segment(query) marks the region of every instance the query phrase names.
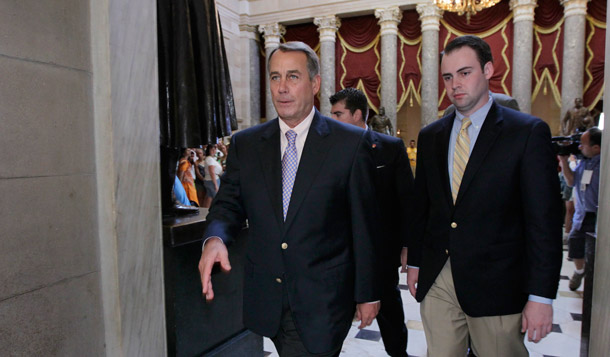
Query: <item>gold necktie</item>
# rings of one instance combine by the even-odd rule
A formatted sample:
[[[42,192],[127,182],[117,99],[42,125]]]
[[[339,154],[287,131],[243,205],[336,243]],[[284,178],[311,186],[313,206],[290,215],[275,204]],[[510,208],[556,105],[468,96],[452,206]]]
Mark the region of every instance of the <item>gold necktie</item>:
[[[454,152],[452,182],[452,194],[454,203],[455,203],[459,190],[465,169],[469,158],[470,146],[470,139],[467,130],[471,123],[470,119],[467,117],[462,118],[462,124],[457,138]]]

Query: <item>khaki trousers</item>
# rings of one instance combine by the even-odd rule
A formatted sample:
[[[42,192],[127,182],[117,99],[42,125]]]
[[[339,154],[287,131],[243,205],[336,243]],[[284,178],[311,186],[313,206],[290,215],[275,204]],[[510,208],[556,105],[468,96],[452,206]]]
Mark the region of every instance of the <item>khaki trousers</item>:
[[[472,351],[479,357],[509,357],[528,356],[528,352],[524,344],[524,336],[521,332],[521,314],[472,318],[463,312],[457,299],[449,259],[439,275],[421,303],[420,308],[428,349],[428,357],[436,357],[465,356],[468,347],[470,338]]]

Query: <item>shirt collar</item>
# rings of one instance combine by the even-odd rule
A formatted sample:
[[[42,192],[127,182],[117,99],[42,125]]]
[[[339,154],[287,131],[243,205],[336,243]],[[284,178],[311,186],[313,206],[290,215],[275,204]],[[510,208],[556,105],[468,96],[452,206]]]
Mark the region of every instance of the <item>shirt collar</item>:
[[[488,96],[488,101],[479,109],[475,112],[469,116],[471,123],[477,128],[481,127],[493,103],[493,100],[491,96],[491,91]],[[465,116],[456,110],[456,119],[461,122]]]
[[[308,115],[303,121],[293,128],[291,128],[279,117],[279,124],[282,135],[286,136],[285,135],[287,131],[292,130],[296,133],[298,138],[302,134],[308,132],[315,114],[315,107],[312,107],[311,111]]]

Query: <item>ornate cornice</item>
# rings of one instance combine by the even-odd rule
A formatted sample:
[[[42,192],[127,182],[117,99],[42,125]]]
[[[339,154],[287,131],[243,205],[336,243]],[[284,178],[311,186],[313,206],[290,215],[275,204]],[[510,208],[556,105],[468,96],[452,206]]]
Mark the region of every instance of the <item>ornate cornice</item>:
[[[563,5],[564,9],[564,18],[572,16],[586,16],[587,12],[587,3],[591,0],[561,0],[561,4]]]
[[[258,40],[258,27],[252,25],[242,24],[238,26],[242,37],[254,40]]]

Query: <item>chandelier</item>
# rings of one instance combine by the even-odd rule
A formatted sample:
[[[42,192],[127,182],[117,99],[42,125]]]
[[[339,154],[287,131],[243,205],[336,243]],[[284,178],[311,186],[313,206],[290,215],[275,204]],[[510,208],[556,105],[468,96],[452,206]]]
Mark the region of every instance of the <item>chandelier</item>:
[[[501,1],[499,0],[434,0],[435,5],[443,10],[451,12],[457,12],[459,16],[466,14],[467,23],[471,22],[470,21],[470,17],[483,9],[491,7]]]

